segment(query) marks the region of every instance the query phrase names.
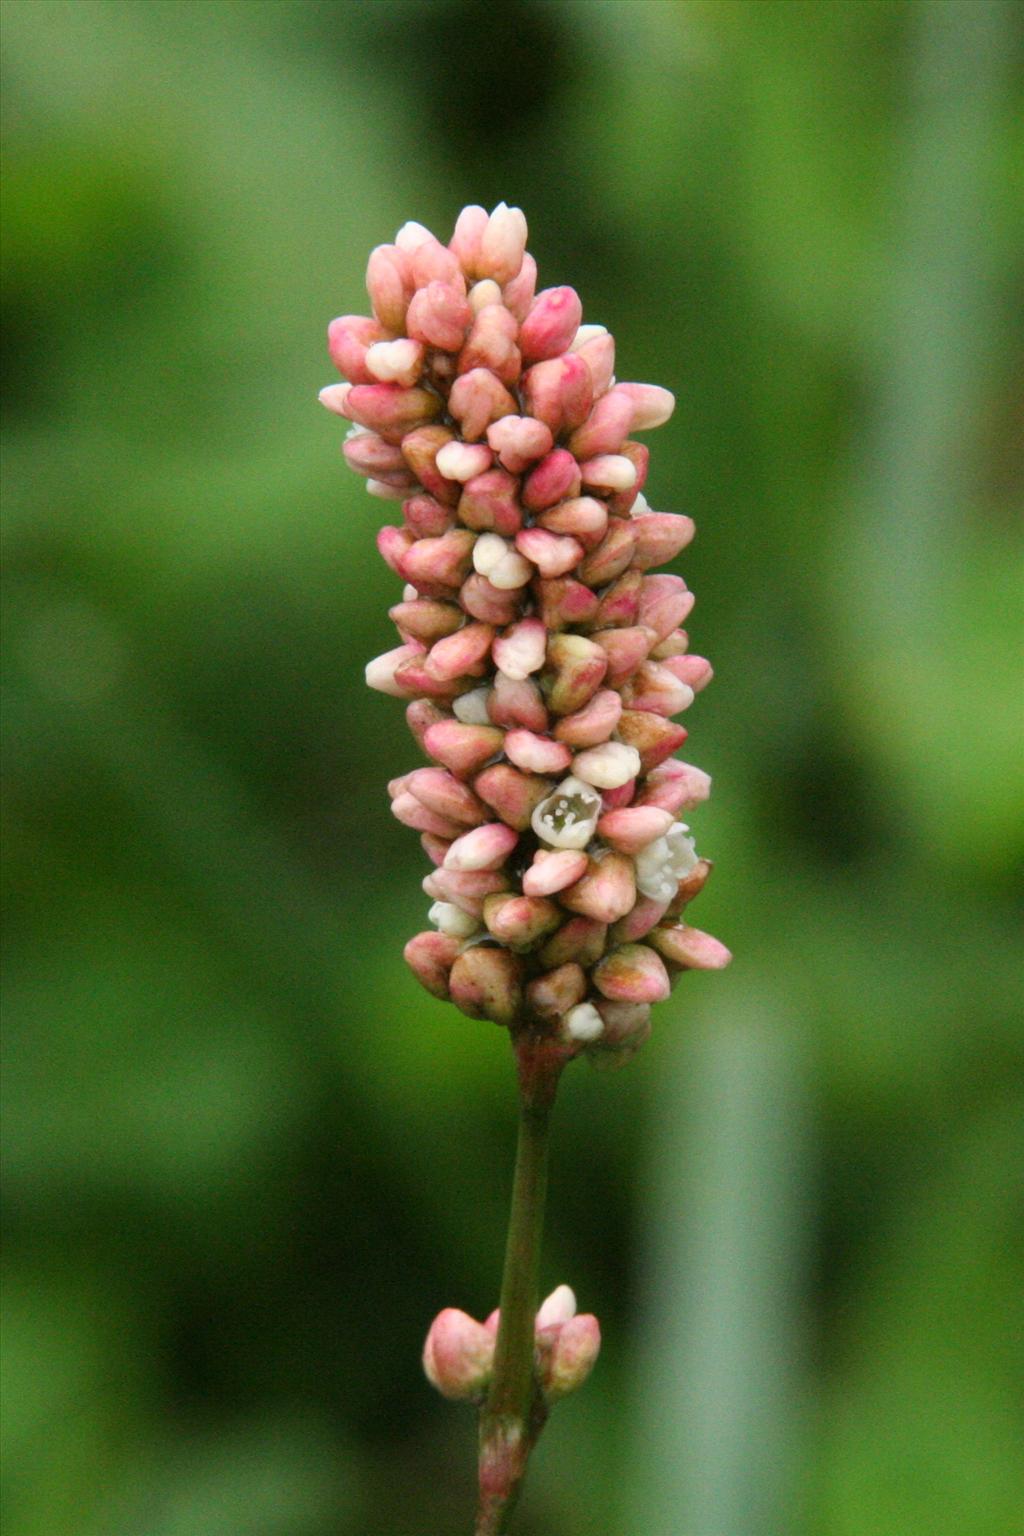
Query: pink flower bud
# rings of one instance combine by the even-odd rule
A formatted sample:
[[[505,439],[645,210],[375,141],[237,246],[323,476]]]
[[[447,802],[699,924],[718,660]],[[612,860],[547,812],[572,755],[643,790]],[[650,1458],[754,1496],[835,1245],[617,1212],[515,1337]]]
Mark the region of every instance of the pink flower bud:
[[[459,941],[453,937],[432,931],[424,931],[408,941],[404,949],[404,959],[424,987],[435,996],[445,1000],[449,997],[448,977],[459,950]]]
[[[507,387],[514,387],[518,382],[521,369],[521,358],[516,342],[517,326],[514,318],[503,305],[488,305],[476,314],[469,333],[459,355],[457,368],[460,375],[481,367],[491,372]]]
[[[454,841],[446,856],[444,868],[456,871],[471,871],[496,868],[503,864],[518,843],[518,835],[503,822],[493,822],[476,827]]]
[[[548,712],[538,685],[533,678],[515,679],[500,670],[488,699],[489,718],[493,724],[508,729],[522,728],[539,733],[546,732],[550,722]]]
[[[469,205],[462,210],[457,219],[449,248],[458,260],[467,278],[479,277],[479,260],[482,241],[488,222],[487,211],[478,205]]]
[[[544,1364],[540,1378],[542,1390],[547,1403],[553,1402],[569,1394],[583,1384],[591,1372],[600,1351],[600,1328],[596,1317],[591,1314],[582,1314],[571,1318],[558,1328],[548,1357]]]
[[[639,572],[628,570],[603,593],[594,618],[595,628],[600,629],[631,626],[637,623],[642,577]]]
[[[432,1324],[424,1346],[423,1365],[426,1376],[433,1386],[445,1396],[455,1400],[473,1400],[482,1397],[489,1383],[493,1369],[495,1338],[483,1325],[458,1309],[450,1308],[441,1312]]]
[[[590,859],[587,872],[576,884],[560,893],[559,901],[570,911],[605,924],[614,922],[631,910],[637,898],[632,860],[621,854],[611,851],[598,859]]]
[[[650,944],[672,965],[690,969],[721,969],[728,965],[732,957],[730,951],[714,937],[697,929],[681,924],[665,928],[655,928],[649,937]]]
[[[622,712],[622,702],[619,694],[612,689],[603,689],[595,695],[582,710],[564,717],[557,723],[554,733],[556,739],[575,749],[597,746],[608,740],[615,729]]]
[[[641,665],[623,688],[622,694],[624,703],[628,708],[656,713],[666,717],[671,717],[687,709],[694,700],[693,690],[679,679],[667,665],[647,660]]]
[[[463,438],[468,442],[475,442],[486,433],[492,452],[495,446],[491,441],[492,424],[500,421],[524,420],[508,414],[516,410],[516,401],[494,373],[485,368],[475,368],[458,376],[452,384],[448,399],[448,410],[453,419],[459,422]]]
[[[496,1023],[506,1025],[514,1023],[522,1011],[522,960],[508,949],[477,945],[460,952],[453,965],[449,977],[450,997],[469,1017],[489,1019]]]
[[[430,810],[411,794],[403,793],[398,795],[392,800],[391,807],[392,814],[403,824],[421,832],[427,832],[439,837],[451,840],[457,838],[463,830],[462,826]]]
[[[524,951],[532,948],[559,926],[562,920],[562,913],[555,903],[545,898],[511,893],[499,893],[485,898],[483,910],[484,920],[489,931],[498,942],[516,951]]]
[[[545,290],[537,295],[520,327],[519,344],[524,362],[528,364],[557,357],[568,349],[578,329],[582,316],[582,305],[574,289],[564,286]]]
[[[351,419],[377,433],[390,443],[400,443],[405,435],[417,425],[430,421],[440,413],[442,402],[434,395],[420,388],[404,389],[396,384],[352,385],[345,400],[345,414]]]
[[[645,485],[649,466],[649,449],[644,445],[631,439],[623,443],[619,456],[628,459],[635,469],[636,477],[632,485],[609,496],[608,506],[610,515],[624,517],[629,515]]]
[[[513,536],[522,526],[522,512],[519,502],[519,481],[505,470],[498,468],[491,468],[474,476],[466,483],[459,501],[458,512],[459,518],[467,527],[486,532],[493,532],[505,537]],[[481,574],[490,575],[489,571],[481,569]]]
[[[653,806],[633,806],[607,812],[598,822],[598,834],[617,851],[632,855],[665,833],[672,824],[673,816],[669,812]]]
[[[642,772],[646,775],[655,767],[673,754],[687,737],[686,729],[650,712],[634,711],[624,709],[619,722],[618,733],[621,740],[635,747],[640,755]]]
[[[666,911],[666,917],[670,919],[678,917],[688,904],[700,893],[707,881],[713,867],[710,861],[701,858],[697,863],[679,882],[675,895],[670,899]]]
[[[588,857],[583,851],[566,849],[550,850],[540,849],[534,856],[534,862],[522,877],[523,891],[529,895],[547,896],[555,894],[576,883],[587,872]]]
[[[350,419],[347,415],[347,400],[353,386],[347,382],[339,384],[332,384],[321,389],[318,394],[318,401],[333,414]]]
[[[394,243],[396,248],[404,252],[407,256],[412,257],[413,253],[423,245],[434,241],[435,239],[430,230],[416,220],[410,220],[405,222],[397,232]]]
[[[405,789],[429,808],[451,820],[470,827],[486,822],[486,812],[478,799],[465,784],[443,769],[432,767],[422,767],[405,777]]]
[[[630,400],[633,410],[630,431],[639,431],[652,429],[668,421],[675,409],[675,398],[672,392],[660,386],[640,383],[625,383],[615,386]]]
[[[604,394],[610,386],[614,372],[615,346],[613,337],[602,327],[583,326],[577,334],[572,350],[586,362],[592,378],[595,398]]]
[[[635,536],[631,523],[621,519],[611,519],[605,536],[601,543],[586,556],[579,569],[579,578],[592,587],[607,586],[625,571],[630,564],[635,544]]]
[[[678,514],[645,512],[634,516],[630,522],[636,541],[633,563],[634,568],[645,570],[668,562],[690,543],[695,533],[695,526],[691,518]]]
[[[537,272],[536,261],[527,251],[523,257],[522,264],[518,273],[511,281],[503,285],[502,294],[503,303],[519,324],[524,320],[533,301],[536,288]]]
[[[470,777],[501,750],[504,738],[502,731],[489,727],[464,724],[456,720],[440,719],[427,727],[423,735],[423,746],[428,755],[460,777]]]
[[[531,1011],[544,1020],[553,1021],[562,1017],[579,1004],[586,992],[586,979],[582,968],[573,961],[537,977],[527,985],[526,992],[527,1004]]]
[[[638,899],[636,905],[610,928],[608,937],[610,945],[620,945],[635,942],[647,936],[663,918],[668,908],[668,902],[641,895]]]
[[[595,489],[610,493],[626,491],[635,486],[636,478],[636,468],[629,458],[620,454],[601,454],[580,464],[581,482],[589,489]]]
[[[538,953],[539,963],[546,969],[555,969],[568,962],[576,962],[585,970],[589,969],[600,957],[604,949],[608,925],[588,917],[576,916],[564,924],[546,943]]]
[[[650,1005],[645,1003],[634,1003],[602,999],[596,1004],[605,1026],[601,1046],[614,1048],[629,1047],[643,1043],[650,1034]]]
[[[521,608],[525,587],[506,589],[497,588],[481,574],[474,572],[465,581],[460,591],[459,600],[466,613],[479,620],[496,626],[510,624],[515,620]]]
[[[416,482],[408,471],[400,446],[387,442],[375,433],[367,431],[348,438],[343,444],[343,454],[350,468],[360,474],[379,478],[392,477],[396,483],[404,483],[410,487]]]
[[[477,274],[482,277],[490,277],[500,284],[510,283],[519,272],[523,261],[527,232],[526,220],[520,208],[509,208],[503,201],[494,209],[482,234],[477,262]]]
[[[485,445],[454,440],[442,446],[438,452],[436,462],[438,471],[446,478],[464,483],[481,475],[490,468],[493,458],[492,451]]]
[[[556,437],[563,431],[572,431],[586,419],[593,403],[593,383],[591,373],[585,362],[577,353],[567,353],[561,357],[537,363],[523,375],[522,384],[523,399],[529,414],[545,422]]]
[[[519,729],[510,731],[505,736],[504,753],[514,765],[526,772],[552,775],[561,773],[568,768],[572,760],[572,754],[569,748],[558,742],[526,730]]]
[[[394,605],[389,611],[389,615],[404,636],[414,638],[429,645],[444,636],[452,633],[462,625],[465,616],[454,603],[431,599],[418,598],[413,600]]]
[[[555,449],[543,458],[526,478],[522,490],[523,503],[530,511],[539,512],[551,507],[557,503],[578,494],[581,484],[579,467],[571,453],[564,449]]]
[[[508,875],[501,870],[455,871],[444,868],[443,863],[428,878],[431,883],[428,894],[436,895],[457,906],[466,913],[482,920],[484,899],[495,892],[509,889]]]
[[[428,699],[418,699],[409,704],[405,712],[406,722],[411,733],[419,746],[426,752],[424,743],[426,731],[433,725],[448,717]]]
[[[601,543],[608,526],[608,515],[606,505],[594,497],[577,497],[564,502],[541,513],[536,520],[539,525],[551,532],[576,538],[587,549],[592,549]]]
[[[410,694],[396,678],[396,672],[406,660],[423,655],[424,647],[416,641],[400,646],[380,655],[367,663],[365,670],[365,681],[370,688],[394,697],[409,698]]]
[[[504,468],[516,476],[551,450],[553,443],[551,431],[546,424],[528,416],[508,414],[492,421],[486,432],[488,442]],[[471,373],[463,377],[473,377]]]
[[[378,321],[364,316],[347,315],[333,319],[328,328],[328,349],[332,362],[351,383],[373,383],[376,377],[369,368],[367,362],[367,352],[373,345],[382,341],[384,333]]]
[[[567,574],[579,563],[584,553],[582,545],[574,538],[556,535],[538,527],[524,528],[516,534],[515,541],[517,550],[536,567],[542,577],[553,578]]]
[[[493,650],[495,664],[505,676],[515,681],[521,681],[540,669],[545,662],[547,635],[544,626],[539,619],[530,617],[520,621],[495,640]]]
[[[461,495],[461,487],[459,483],[445,478],[436,467],[437,454],[444,445],[453,440],[454,435],[449,427],[436,423],[415,428],[403,436],[401,442],[402,452],[407,464],[427,493],[438,502],[445,506],[453,507]],[[448,522],[455,522],[453,515]]]
[[[547,658],[552,674],[548,680],[547,701],[550,712],[559,716],[576,713],[586,705],[600,686],[607,670],[607,656],[600,646],[582,636],[562,633],[553,635],[548,645]]]
[[[673,813],[690,808],[708,799],[712,782],[710,776],[703,770],[675,759],[671,759],[652,769],[637,803],[657,806]]]
[[[387,332],[400,333],[405,323],[406,314],[413,289],[412,278],[408,255],[394,246],[380,245],[370,253],[366,275],[366,286],[376,318]]]
[[[393,528],[385,523],[385,527],[379,528],[376,538],[376,545],[382,558],[399,577],[402,573],[402,562],[415,541],[406,528]]]
[[[465,579],[471,567],[475,537],[468,529],[453,528],[438,538],[421,539],[411,544],[401,559],[400,573],[405,579],[421,590],[421,583],[457,588]]]
[[[588,418],[572,435],[568,447],[579,460],[589,460],[601,455],[617,454],[628,436],[633,414],[632,402],[621,392],[619,385],[598,398]]]
[[[666,659],[664,665],[678,679],[696,693],[700,691],[713,679],[713,670],[706,658],[695,655],[678,655]]]
[[[675,630],[662,641],[652,648],[651,654],[654,659],[661,660],[675,658],[687,654],[689,647],[689,637],[686,630],[681,628]]]
[[[404,387],[410,387],[416,384],[423,370],[425,351],[421,343],[405,338],[389,341],[378,341],[369,346],[365,355],[365,372],[371,377],[357,382],[376,382],[394,383]]]
[[[474,780],[473,788],[481,799],[495,811],[506,825],[519,832],[525,832],[530,826],[532,815],[536,807],[550,792],[550,781],[540,776],[526,774],[505,763],[497,763],[485,769]]]
[[[608,661],[607,680],[610,687],[620,690],[625,682],[646,659],[651,641],[651,631],[638,626],[595,631],[591,638],[605,651]]]
[[[489,624],[472,623],[436,642],[429,654],[429,667],[440,680],[447,681],[473,674],[489,655],[495,631]]]
[[[457,351],[462,345],[473,318],[471,309],[463,293],[450,282],[432,281],[414,293],[409,304],[406,322],[409,336],[432,347],[451,352]]]
[[[576,625],[582,626],[591,622],[599,609],[599,600],[587,586],[571,577],[540,579],[534,583],[534,592],[540,616],[548,630],[557,630]]]
[[[661,957],[650,947],[640,944],[627,944],[614,949],[595,966],[593,974],[594,983],[603,996],[611,1000],[635,1003],[651,1003],[664,1000],[670,993],[670,981]]]
[[[638,622],[654,631],[658,641],[662,640],[683,623],[693,607],[694,599],[681,577],[669,574],[658,574],[644,577],[641,586]]]
[[[466,291],[465,277],[458,259],[449,249],[431,236],[419,244],[411,254],[411,267],[413,283],[418,290],[436,281],[444,283],[462,294]]]

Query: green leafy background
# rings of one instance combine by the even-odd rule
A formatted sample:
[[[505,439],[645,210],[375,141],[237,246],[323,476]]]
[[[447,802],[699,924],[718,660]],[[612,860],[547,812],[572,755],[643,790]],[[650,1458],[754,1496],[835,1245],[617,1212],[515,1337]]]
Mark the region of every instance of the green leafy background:
[[[1020,852],[1020,320],[1021,11],[999,0],[7,0],[4,17],[6,514],[5,1532],[11,1536],[444,1536],[469,1530],[473,1475],[472,1416],[432,1395],[417,1361],[428,1320],[444,1304],[484,1315],[496,1299],[514,1130],[508,1041],[419,992],[399,954],[424,914],[418,841],[388,816],[384,782],[417,761],[397,704],[363,688],[362,664],[388,645],[395,584],[373,549],[385,509],[342,468],[338,425],[317,408],[327,319],[361,307],[365,252],[413,216],[445,235],[463,202],[521,204],[545,284],[571,282],[619,341],[620,374],[672,386],[678,412],[653,441],[652,504],[696,516],[700,537],[679,565],[700,598],[690,629],[718,676],[692,713],[690,753],[717,781],[695,829],[718,868],[696,918],[736,950],[729,973],[684,977],[640,1059],[619,1075],[573,1069],[560,1102],[544,1280],[572,1282],[607,1341],[594,1378],[552,1418],[518,1522],[526,1536],[1007,1536],[1019,1523],[1021,1026],[1015,868]]]

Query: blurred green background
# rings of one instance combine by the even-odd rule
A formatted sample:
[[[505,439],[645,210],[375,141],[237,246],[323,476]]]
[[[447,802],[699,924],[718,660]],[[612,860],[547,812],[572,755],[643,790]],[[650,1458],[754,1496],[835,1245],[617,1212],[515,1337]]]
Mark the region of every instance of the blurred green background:
[[[700,537],[679,565],[700,598],[689,630],[718,677],[691,715],[689,755],[717,778],[695,830],[718,869],[694,917],[736,950],[730,972],[684,977],[641,1058],[619,1075],[573,1069],[558,1114],[544,1284],[569,1281],[604,1324],[605,1351],[590,1385],[556,1412],[535,1461],[518,1526],[524,1536],[1002,1536],[1019,1529],[1021,1029],[1015,929],[1019,835],[1020,186],[1024,13],[1002,0],[517,0],[5,0],[6,531],[5,1536],[456,1536],[471,1524],[472,1415],[433,1396],[417,1362],[428,1320],[445,1304],[485,1315],[497,1296],[515,1121],[507,1039],[426,997],[403,967],[400,945],[425,922],[418,840],[389,817],[384,782],[418,761],[398,705],[363,688],[363,662],[389,645],[395,585],[372,542],[388,512],[342,467],[338,425],[317,407],[329,318],[362,308],[365,255],[411,217],[446,235],[464,202],[521,204],[545,285],[570,281],[619,341],[620,375],[672,386],[680,405],[653,443],[652,505],[695,515]]]

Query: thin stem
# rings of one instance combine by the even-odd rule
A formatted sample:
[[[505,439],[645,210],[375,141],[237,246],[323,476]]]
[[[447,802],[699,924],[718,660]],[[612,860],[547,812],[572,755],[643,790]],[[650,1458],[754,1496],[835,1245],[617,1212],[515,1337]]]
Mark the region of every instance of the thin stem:
[[[550,1114],[565,1055],[549,1042],[521,1033],[515,1040],[520,1096],[519,1132],[505,1260],[500,1299],[500,1319],[491,1389],[480,1419],[480,1494],[475,1536],[499,1536],[516,1502],[531,1451],[546,1417],[534,1376],[534,1333],[547,1178]]]

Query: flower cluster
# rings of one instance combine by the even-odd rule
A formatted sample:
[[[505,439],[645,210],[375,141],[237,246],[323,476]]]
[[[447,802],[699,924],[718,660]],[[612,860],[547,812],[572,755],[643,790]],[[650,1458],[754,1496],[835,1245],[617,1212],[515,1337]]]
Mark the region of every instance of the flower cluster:
[[[447,246],[416,222],[370,254],[366,280],[374,316],[343,316],[328,327],[330,356],[347,381],[321,391],[323,405],[351,422],[343,453],[374,495],[401,503],[402,522],[379,530],[379,553],[406,585],[391,612],[401,643],[366,667],[369,686],[408,701],[407,724],[430,763],[390,783],[394,816],[418,831],[433,868],[424,881],[433,927],[407,943],[405,957],[424,987],[472,1016],[547,1031],[572,1051],[630,1053],[648,1036],[650,1004],[665,998],[682,969],[723,967],[731,957],[722,944],[680,920],[710,873],[679,816],[708,797],[709,776],[672,756],[688,734],[675,720],[712,676],[708,661],[690,653],[684,624],[695,600],[680,575],[650,573],[689,544],[695,528],[688,516],[652,511],[643,494],[649,451],[632,436],[667,421],[675,399],[660,386],[615,381],[613,338],[602,325],[582,324],[582,304],[571,286],[537,291],[522,211],[501,204],[490,214],[478,206],[463,209]]]
[[[575,1294],[569,1286],[562,1284],[544,1300],[536,1315],[534,1327],[534,1368],[537,1385],[547,1405],[573,1391],[586,1380],[599,1354],[601,1337],[597,1318],[591,1314],[578,1314]],[[481,1402],[491,1381],[500,1314],[496,1309],[482,1324],[459,1309],[447,1308],[434,1319],[425,1342],[423,1360],[425,1374],[438,1391],[452,1399]]]

